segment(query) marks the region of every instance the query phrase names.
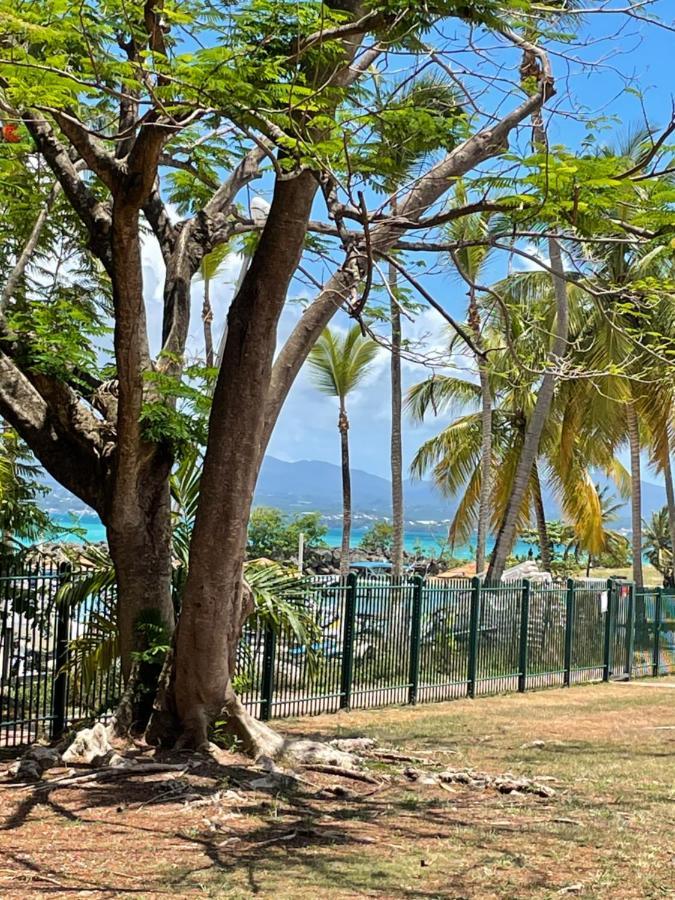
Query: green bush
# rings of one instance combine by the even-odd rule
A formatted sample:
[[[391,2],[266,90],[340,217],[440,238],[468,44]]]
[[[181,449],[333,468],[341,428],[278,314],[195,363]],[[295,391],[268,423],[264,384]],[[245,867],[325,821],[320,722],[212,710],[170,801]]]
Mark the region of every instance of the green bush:
[[[247,554],[250,559],[265,557],[276,561],[286,560],[297,553],[300,532],[304,534],[305,547],[317,547],[326,546],[323,540],[328,528],[321,523],[321,514],[317,512],[300,513],[290,517],[277,508],[265,507],[257,507],[252,512],[249,523],[248,531]]]

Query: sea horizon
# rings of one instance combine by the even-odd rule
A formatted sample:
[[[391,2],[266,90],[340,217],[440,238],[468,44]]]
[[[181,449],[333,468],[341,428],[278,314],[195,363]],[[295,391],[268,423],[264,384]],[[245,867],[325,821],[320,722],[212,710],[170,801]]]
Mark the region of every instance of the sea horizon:
[[[429,556],[439,556],[442,549],[448,555],[458,559],[471,559],[475,554],[475,541],[450,549],[447,543],[448,526],[444,523],[432,522],[420,523],[408,523],[404,533],[404,550],[411,554],[418,550]],[[56,536],[53,540],[76,543],[98,543],[106,541],[105,528],[98,518],[92,514],[72,515],[56,515],[52,518],[58,526],[64,528],[64,533]],[[358,549],[365,534],[376,520],[369,520],[352,526],[350,544],[351,549]],[[342,530],[338,527],[329,527],[322,541],[329,547],[340,547],[342,538]],[[514,548],[514,555],[527,555],[531,545],[519,539]],[[494,545],[494,539],[488,539],[487,545],[488,552]],[[77,529],[78,533],[67,533],[65,529]]]

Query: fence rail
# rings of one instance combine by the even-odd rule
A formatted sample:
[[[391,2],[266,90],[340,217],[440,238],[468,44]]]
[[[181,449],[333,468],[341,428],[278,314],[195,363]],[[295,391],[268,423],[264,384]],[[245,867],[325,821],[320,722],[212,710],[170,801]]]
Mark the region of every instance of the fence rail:
[[[313,647],[301,646],[289,631],[274,632],[252,616],[245,627],[238,649],[235,685],[245,705],[261,719],[397,704],[429,702],[623,677],[656,676],[675,672],[675,593],[656,588],[638,591],[627,581],[569,580],[561,585],[517,582],[485,587],[479,580],[359,578],[352,574],[346,579],[323,577],[308,580],[304,602],[312,610],[320,636]],[[89,574],[37,563],[33,568],[0,573],[0,747],[24,745],[41,736],[53,737],[77,722],[111,715],[120,692],[121,676],[111,640],[115,598],[109,590],[86,595],[69,609],[56,599],[64,579],[85,581]],[[99,648],[96,665],[88,672],[68,667],[77,647]]]

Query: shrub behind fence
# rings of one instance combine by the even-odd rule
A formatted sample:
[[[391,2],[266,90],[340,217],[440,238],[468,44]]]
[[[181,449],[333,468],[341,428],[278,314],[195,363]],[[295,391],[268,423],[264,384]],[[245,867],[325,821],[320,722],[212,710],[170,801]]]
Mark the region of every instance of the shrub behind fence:
[[[675,593],[654,588],[636,592],[632,584],[621,581],[582,580],[553,585],[524,582],[485,586],[478,580],[359,578],[352,574],[346,579],[319,577],[308,580],[305,599],[317,621],[320,635],[312,648],[302,646],[286,631],[276,634],[253,617],[245,626],[238,650],[235,686],[247,707],[261,719],[385,705],[435,701],[629,676],[654,676],[675,672]],[[112,598],[106,593],[88,596],[72,610],[55,601],[62,579],[86,578],[87,572],[69,572],[51,564],[40,564],[0,575],[0,747],[24,745],[43,735],[51,738],[79,721],[112,715],[122,684],[117,661],[79,678],[67,665],[73,640],[100,642],[105,637]]]

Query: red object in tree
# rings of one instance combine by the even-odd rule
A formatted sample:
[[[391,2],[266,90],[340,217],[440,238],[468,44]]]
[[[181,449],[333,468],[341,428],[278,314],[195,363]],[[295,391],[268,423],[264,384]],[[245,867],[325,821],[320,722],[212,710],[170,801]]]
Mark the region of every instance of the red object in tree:
[[[20,143],[21,139],[17,124],[10,123],[2,126],[2,136],[5,142],[12,143]]]

